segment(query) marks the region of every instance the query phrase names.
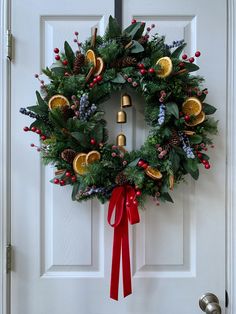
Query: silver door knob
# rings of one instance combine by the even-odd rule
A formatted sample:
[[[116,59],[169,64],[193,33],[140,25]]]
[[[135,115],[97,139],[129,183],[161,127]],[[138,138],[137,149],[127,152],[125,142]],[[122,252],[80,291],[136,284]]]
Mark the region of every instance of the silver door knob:
[[[217,296],[211,293],[206,293],[201,297],[199,301],[199,305],[202,311],[203,311],[208,314],[221,314],[221,308],[219,304],[219,300],[218,300]]]

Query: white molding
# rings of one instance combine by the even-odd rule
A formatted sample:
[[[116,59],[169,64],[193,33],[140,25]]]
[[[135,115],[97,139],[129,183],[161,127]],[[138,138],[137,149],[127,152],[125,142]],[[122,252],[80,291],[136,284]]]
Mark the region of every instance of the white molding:
[[[227,179],[226,183],[227,193],[227,199],[226,206],[227,210],[226,214],[227,228],[227,248],[226,246],[227,253],[226,276],[226,285],[229,296],[229,305],[227,310],[227,314],[232,314],[236,313],[236,268],[235,264],[236,254],[236,236],[235,232],[236,228],[236,191],[235,187],[236,173],[236,142],[235,131],[236,111],[235,107],[236,93],[236,24],[236,0],[228,0],[228,26],[227,30],[228,44],[228,77],[227,92],[228,96],[227,103]]]
[[[0,0],[0,40],[1,44],[0,55],[0,125],[0,135],[1,133],[0,142],[0,196],[0,219],[1,223],[0,228],[0,284],[1,284],[0,291],[0,314],[10,314],[10,274],[6,274],[6,259],[5,248],[8,243],[10,243],[10,183],[9,179],[10,175],[10,107],[10,63],[6,58],[6,31],[9,27],[10,23],[10,8],[11,0]]]

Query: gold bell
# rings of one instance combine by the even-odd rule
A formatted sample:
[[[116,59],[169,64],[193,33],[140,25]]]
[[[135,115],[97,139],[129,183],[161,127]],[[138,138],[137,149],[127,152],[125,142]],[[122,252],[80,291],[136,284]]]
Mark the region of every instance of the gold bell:
[[[122,110],[118,112],[117,113],[117,123],[126,123],[127,117],[126,116],[126,112]]]
[[[118,134],[117,139],[117,146],[126,146],[126,137],[123,133],[119,133],[121,134]]]
[[[127,94],[126,93],[122,95],[121,103],[121,107],[125,108],[126,107],[130,107],[132,106],[132,102],[131,97]]]

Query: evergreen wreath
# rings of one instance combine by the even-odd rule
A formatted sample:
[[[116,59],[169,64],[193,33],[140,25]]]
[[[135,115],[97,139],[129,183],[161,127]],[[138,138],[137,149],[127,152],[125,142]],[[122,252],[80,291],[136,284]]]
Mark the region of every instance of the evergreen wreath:
[[[51,164],[56,168],[55,175],[51,182],[62,186],[72,185],[72,199],[79,201],[87,200],[96,197],[103,203],[110,199],[113,188],[127,184],[135,188],[137,201],[141,204],[146,196],[153,196],[158,204],[160,200],[173,202],[169,192],[178,183],[184,180],[185,175],[189,173],[196,181],[199,176],[199,168],[202,164],[206,169],[210,168],[207,146],[213,146],[212,140],[209,136],[217,133],[217,122],[210,116],[216,111],[215,107],[204,102],[209,90],[202,87],[203,77],[189,74],[196,71],[200,68],[194,63],[195,57],[199,57],[201,53],[197,51],[194,57],[188,57],[183,51],[186,45],[183,40],[167,45],[164,37],[157,34],[149,38],[149,33],[155,25],[145,28],[145,23],[134,20],[123,32],[114,18],[110,17],[104,37],[97,36],[96,29],[92,37],[80,44],[77,31],[74,40],[78,47],[77,52],[73,51],[67,41],[64,45],[64,52],[60,52],[58,48],[54,49],[56,63],[42,70],[49,80],[47,84],[36,74],[34,75],[41,83],[41,93],[36,92],[37,104],[26,108],[21,108],[20,112],[36,120],[28,127],[24,127],[25,132],[31,131],[39,134],[41,142],[40,147],[30,144],[40,152],[44,164]],[[114,91],[119,91],[130,88],[145,99],[145,120],[150,127],[149,135],[140,149],[129,152],[125,150],[125,134],[118,135],[118,144],[108,144],[108,132],[101,105],[110,98]],[[122,95],[123,104],[117,118],[117,123],[125,122],[125,107],[132,104],[129,95]]]

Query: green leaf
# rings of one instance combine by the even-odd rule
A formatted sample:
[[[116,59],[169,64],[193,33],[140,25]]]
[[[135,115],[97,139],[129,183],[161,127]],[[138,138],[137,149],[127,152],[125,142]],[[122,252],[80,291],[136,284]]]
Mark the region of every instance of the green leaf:
[[[179,168],[180,162],[180,158],[178,154],[173,150],[171,150],[169,156],[170,160],[172,164],[172,168],[173,172],[177,172],[177,171]]]
[[[141,158],[136,158],[136,159],[129,163],[128,166],[131,167],[136,167],[140,159]]]
[[[210,115],[215,113],[217,109],[218,108],[216,108],[213,106],[209,104],[205,103],[203,103],[203,111],[204,111],[206,115]]]
[[[78,132],[73,132],[71,133],[72,137],[73,137],[77,140],[82,147],[87,147],[87,143],[88,135],[87,137],[84,133]]]
[[[177,120],[179,117],[179,109],[176,103],[172,102],[170,102],[166,104],[166,109],[167,113],[174,115],[176,118]]]
[[[65,69],[62,67],[55,67],[50,70],[57,76],[64,76],[65,72]]]
[[[73,69],[73,65],[74,63],[75,57],[74,53],[72,49],[67,41],[65,41],[64,46],[65,54],[68,61],[68,66],[69,64],[70,69]]]
[[[171,56],[173,57],[171,58],[177,58],[177,60],[180,56],[180,55],[185,47],[186,47],[187,44],[185,43],[183,44],[174,50]]]
[[[124,84],[126,82],[123,76],[119,73],[118,72],[116,78],[111,81],[111,82],[120,84]]]
[[[77,200],[76,199],[76,196],[79,190],[80,186],[79,182],[77,182],[73,184],[72,195],[71,196],[73,201]]]
[[[133,44],[131,48],[131,53],[139,53],[144,51],[144,47],[137,41],[133,40]]]
[[[202,142],[202,136],[198,135],[193,135],[189,137],[190,143],[194,144],[198,144]]]
[[[198,97],[201,102],[203,102],[205,100],[206,96],[207,95],[203,93],[199,96]]]
[[[199,68],[196,64],[187,62],[184,62],[184,66],[185,64],[184,68],[189,72],[193,72],[199,70]]]
[[[137,22],[135,23],[130,25],[122,32],[125,33],[133,39],[136,39],[137,37],[140,33],[142,29],[144,29],[142,24],[141,22]]]
[[[106,36],[110,38],[110,39],[114,39],[120,36],[121,34],[121,29],[116,19],[111,16],[109,16],[109,20],[108,27],[106,31]]]
[[[103,125],[99,124],[97,124],[94,128],[92,132],[91,131],[91,136],[95,139],[97,143],[103,142],[104,133],[104,129]]]
[[[46,110],[46,107],[48,112],[48,107],[47,103],[43,100],[39,92],[37,91],[36,90],[36,95],[38,103],[38,104],[41,108],[45,108]]]
[[[198,164],[196,160],[194,159],[189,159],[183,163],[183,165],[185,169],[193,178],[193,179],[197,180],[199,176]]]
[[[169,202],[174,203],[174,202],[169,193],[167,192],[163,193],[162,192],[160,199],[164,201],[168,201]]]

